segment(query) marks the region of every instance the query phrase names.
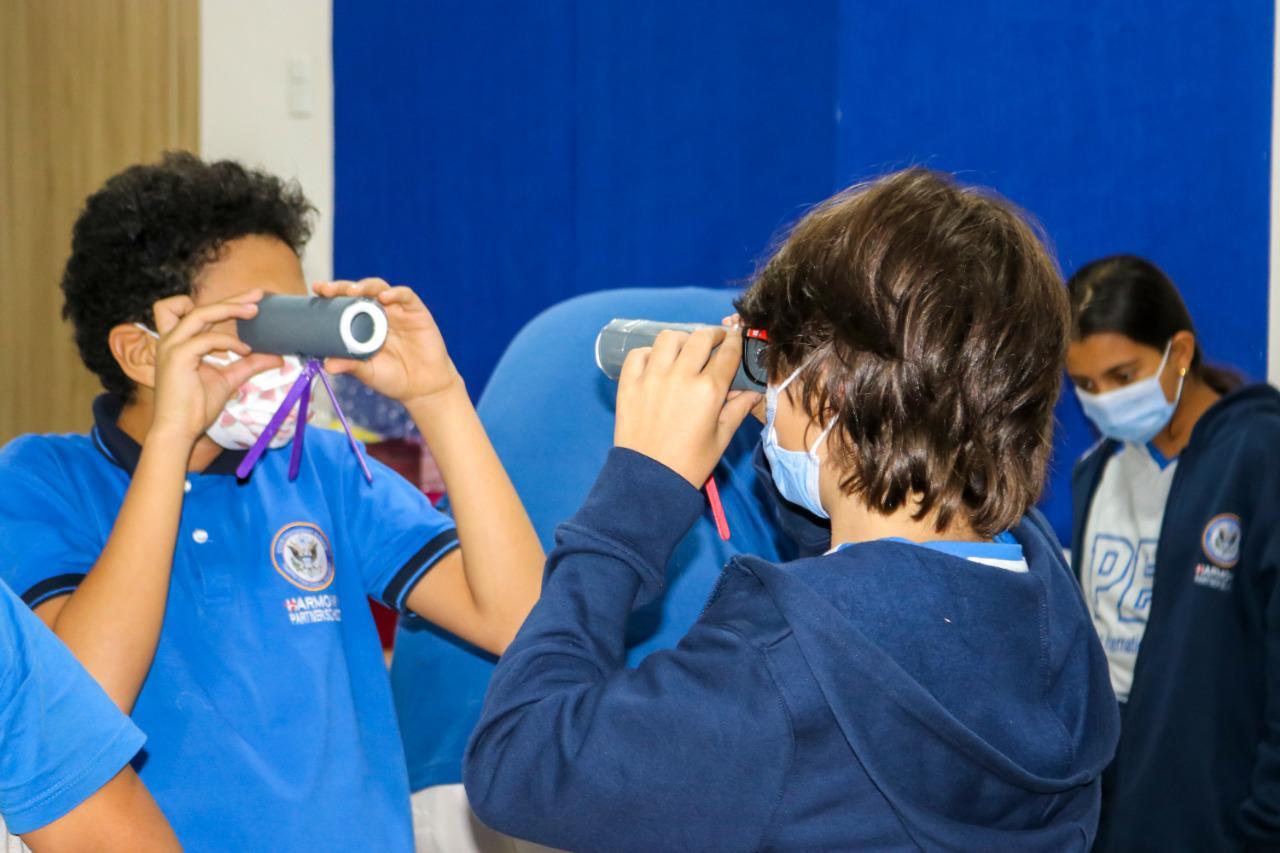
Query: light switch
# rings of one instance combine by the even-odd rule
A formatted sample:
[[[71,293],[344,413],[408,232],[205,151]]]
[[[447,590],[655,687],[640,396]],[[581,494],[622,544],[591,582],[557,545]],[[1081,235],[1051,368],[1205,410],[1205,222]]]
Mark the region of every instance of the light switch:
[[[303,118],[311,117],[313,110],[313,90],[311,61],[305,57],[289,58],[287,65],[287,78],[286,83],[289,113],[292,117]]]

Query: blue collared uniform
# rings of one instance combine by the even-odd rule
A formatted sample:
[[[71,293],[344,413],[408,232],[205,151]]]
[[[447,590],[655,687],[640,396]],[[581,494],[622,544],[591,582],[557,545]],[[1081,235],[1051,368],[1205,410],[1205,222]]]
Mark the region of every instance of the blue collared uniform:
[[[67,814],[116,775],[135,756],[145,740],[141,733],[117,708],[59,640],[40,621],[4,583],[0,581],[0,811],[10,832],[20,834],[36,830]]]
[[[361,849],[388,851],[411,849],[408,783],[384,659],[365,596],[398,608],[427,570],[458,544],[454,527],[419,491],[388,468],[371,461],[375,481],[366,484],[343,435],[308,429],[300,474],[288,481],[289,448],[267,453],[244,482],[232,473],[242,454],[224,452],[206,472],[188,476],[164,622],[152,666],[135,704],[132,718],[150,737],[139,763],[140,774],[188,850],[319,850],[358,843]],[[116,425],[120,404],[105,396],[95,403],[95,426],[90,436],[25,436],[0,452],[0,573],[30,606],[74,590],[103,550],[141,451]]]

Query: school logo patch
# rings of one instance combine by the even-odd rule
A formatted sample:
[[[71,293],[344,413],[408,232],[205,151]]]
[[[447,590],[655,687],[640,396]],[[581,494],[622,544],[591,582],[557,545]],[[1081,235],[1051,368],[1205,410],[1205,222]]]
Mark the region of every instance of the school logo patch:
[[[1224,513],[1213,517],[1208,523],[1202,536],[1202,547],[1205,554],[1212,563],[1224,569],[1229,569],[1235,566],[1239,558],[1242,531],[1240,518],[1235,514]]]
[[[283,527],[276,535],[272,544],[272,561],[277,572],[294,585],[304,590],[313,592],[325,589],[331,584],[334,576],[334,565],[330,543],[321,529],[312,523],[296,522]]]

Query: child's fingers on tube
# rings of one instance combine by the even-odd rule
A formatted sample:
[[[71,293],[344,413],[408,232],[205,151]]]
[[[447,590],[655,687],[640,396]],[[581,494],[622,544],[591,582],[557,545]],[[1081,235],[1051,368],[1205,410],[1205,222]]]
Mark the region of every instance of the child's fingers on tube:
[[[707,367],[713,349],[722,342],[726,334],[725,330],[720,327],[705,327],[694,332],[684,343],[677,360],[679,367],[688,375],[698,375]]]
[[[211,332],[203,332],[183,341],[170,344],[170,351],[175,358],[191,357],[197,363],[205,356],[211,353],[221,351],[233,351],[242,356],[250,354],[250,348],[236,337],[227,333]]]
[[[257,304],[231,301],[225,301],[193,308],[185,313],[169,328],[168,332],[157,330],[162,336],[167,338],[166,343],[172,346],[209,330],[221,323],[233,319],[245,319],[255,316],[259,310]]]
[[[377,294],[378,301],[384,305],[398,304],[411,308],[418,300],[416,293],[410,288],[406,286],[388,287]]]
[[[188,295],[179,295],[159,300],[153,304],[152,311],[157,333],[163,335],[170,331],[178,323],[180,319],[194,308],[194,301]]]
[[[639,347],[630,351],[624,360],[619,377],[620,382],[625,381],[629,383],[638,379],[645,372],[652,350],[648,347]]]
[[[283,364],[283,360],[280,356],[261,353],[254,353],[223,367],[216,367],[223,377],[228,387],[233,391],[237,389],[255,375],[270,369],[279,367]]]
[[[718,330],[721,334],[724,340],[708,362],[705,372],[711,375],[726,385],[731,384],[740,364],[742,355],[742,336],[737,334],[729,334],[723,330]]]
[[[717,432],[719,440],[722,446],[726,446],[745,419],[750,415],[762,396],[755,392],[743,392],[737,396],[727,400],[721,411],[718,423]]]
[[[331,357],[324,360],[324,370],[331,375],[339,375],[349,373],[358,368],[361,362],[351,359]]]
[[[667,329],[659,333],[653,344],[651,353],[648,359],[649,369],[668,370],[674,362],[688,337],[687,333]]]

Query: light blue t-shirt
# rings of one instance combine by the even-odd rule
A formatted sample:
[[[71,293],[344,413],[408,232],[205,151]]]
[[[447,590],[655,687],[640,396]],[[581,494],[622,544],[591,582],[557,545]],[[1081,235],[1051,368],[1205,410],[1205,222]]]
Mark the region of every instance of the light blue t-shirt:
[[[913,545],[946,554],[980,564],[1013,572],[1022,573],[1029,571],[1021,546],[1009,532],[1005,531],[990,541],[968,541],[936,540],[916,542],[900,537],[888,537],[881,541],[891,541]],[[831,549],[828,553],[834,553],[852,547],[853,543],[842,543]]]
[[[286,478],[291,447],[267,452],[245,482],[233,475],[242,453],[223,453],[205,473],[188,475],[164,622],[152,666],[134,707],[133,719],[149,736],[137,768],[187,850],[323,850],[341,848],[404,852],[412,848],[408,782],[384,658],[366,596],[399,608],[423,573],[458,544],[452,521],[433,509],[418,490],[390,469],[371,461],[374,483],[366,484],[343,435],[308,428],[300,473],[293,483]],[[95,428],[90,436],[32,436],[17,440],[0,453],[0,573],[30,606],[74,588],[97,558],[114,524],[140,450],[115,424],[119,404],[102,397],[95,405]]]
[[[0,580],[0,813],[12,834],[34,831],[65,815],[113,778],[138,752],[145,740],[141,732],[126,718],[51,631]]]

